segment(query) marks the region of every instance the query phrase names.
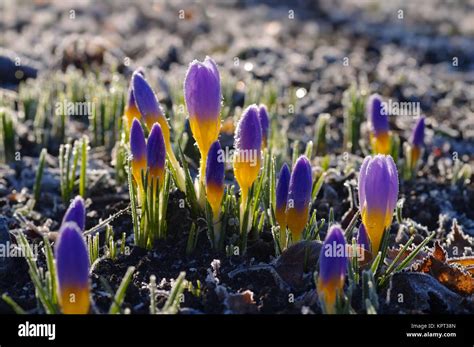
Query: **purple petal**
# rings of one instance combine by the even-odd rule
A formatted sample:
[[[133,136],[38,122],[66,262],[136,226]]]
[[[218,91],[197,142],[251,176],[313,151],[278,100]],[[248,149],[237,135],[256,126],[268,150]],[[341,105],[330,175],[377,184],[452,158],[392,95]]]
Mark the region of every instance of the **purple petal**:
[[[86,214],[83,197],[77,195],[72,201],[69,206],[62,220],[62,224],[69,222],[73,222],[77,224],[81,231],[84,231],[85,225],[85,214]]]
[[[146,157],[146,145],[144,132],[140,122],[136,119],[134,119],[130,132],[130,146],[132,155],[134,160],[140,160]]]
[[[276,207],[277,209],[286,208],[287,203],[289,186],[290,176],[290,171],[288,166],[285,162],[280,170],[279,177],[276,189]]]
[[[411,136],[411,141],[412,145],[418,147],[422,147],[424,143],[424,138],[425,118],[421,117],[417,122]]]
[[[221,105],[221,95],[220,78],[217,66],[210,57],[206,57],[203,63],[195,60],[190,64],[185,78],[184,87],[185,100],[188,111],[190,117],[196,117],[200,120],[215,120],[219,118]]]
[[[368,115],[373,133],[377,136],[382,133],[389,131],[388,116],[389,115],[383,114],[382,105],[382,101],[381,97],[377,94],[373,94],[368,100],[367,105]]]
[[[319,263],[319,280],[324,283],[328,283],[332,280],[337,279],[345,275],[347,268],[347,264],[346,243],[343,232],[339,225],[333,225],[328,232],[320,252]]]
[[[389,174],[390,180],[387,205],[388,213],[392,214],[396,206],[398,199],[399,182],[398,177],[398,173],[397,168],[391,156],[386,156],[385,158]]]
[[[147,141],[147,164],[150,169],[164,169],[165,165],[166,155],[166,149],[162,131],[161,126],[156,122],[153,126]]]
[[[141,114],[145,119],[158,116],[163,115],[163,112],[156,96],[151,87],[145,79],[142,74],[135,72],[132,77],[133,93],[135,100],[137,106]]]
[[[309,205],[311,200],[312,184],[312,173],[311,166],[308,159],[304,156],[300,156],[296,162],[292,171],[289,186],[288,201],[292,201],[293,206],[296,210],[300,211]]]
[[[371,243],[370,242],[370,238],[365,227],[363,223],[361,223],[358,231],[357,238],[357,244],[363,248],[364,249],[370,251],[370,247]]]
[[[365,201],[365,181],[367,169],[369,163],[372,157],[368,156],[364,159],[364,160],[359,173],[358,186],[359,204],[361,211],[361,213],[364,207]]]
[[[260,105],[259,112],[259,119],[262,130],[262,135],[266,137],[268,136],[269,126],[269,118],[267,109],[265,105]]]
[[[237,150],[255,150],[260,152],[261,148],[262,136],[258,113],[259,113],[258,107],[254,104],[249,106],[244,112],[237,126],[235,137],[235,146]]]
[[[56,262],[57,276],[59,287],[74,287],[83,288],[88,286],[89,276],[89,261],[87,247],[80,230],[76,223],[70,222],[66,222],[60,229],[58,241],[56,244]]]
[[[224,173],[225,169],[224,164],[224,158],[222,154],[222,150],[220,145],[218,141],[215,141],[211,146],[208,153],[206,169],[206,184],[212,183],[218,186],[224,186]]]
[[[368,210],[377,210],[385,212],[387,207],[387,202],[390,186],[390,176],[385,158],[383,155],[376,155],[369,163],[367,169],[365,180],[365,192],[366,206]]]

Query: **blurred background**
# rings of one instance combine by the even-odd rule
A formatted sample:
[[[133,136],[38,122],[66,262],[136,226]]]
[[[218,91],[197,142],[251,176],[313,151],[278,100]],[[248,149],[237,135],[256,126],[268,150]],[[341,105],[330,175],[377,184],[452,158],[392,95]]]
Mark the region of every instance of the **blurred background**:
[[[292,116],[281,120],[288,123],[289,137],[307,141],[311,139],[315,122],[321,113],[328,113],[332,116],[329,124],[335,131],[333,140],[337,142],[342,121],[342,95],[354,82],[366,89],[400,101],[420,102],[422,112],[430,117],[429,127],[460,141],[459,152],[474,153],[474,0],[458,1],[425,0],[411,1],[341,0],[268,1],[221,0],[217,1],[90,1],[86,0],[44,1],[2,0],[0,30],[0,87],[16,90],[20,81],[72,68],[121,74],[127,79],[136,67],[143,65],[156,85],[162,80],[177,87],[182,83],[187,66],[194,59],[202,60],[207,54],[217,61],[224,79],[231,78],[236,84],[237,93],[230,93],[232,100],[224,100],[225,104],[241,102],[249,81],[259,81],[265,84],[274,83],[280,94],[291,93],[297,107]],[[401,117],[391,120],[393,128],[407,129],[412,126],[412,120]],[[157,88],[160,99],[165,98],[166,88]],[[457,146],[457,141],[451,142],[449,146]]]

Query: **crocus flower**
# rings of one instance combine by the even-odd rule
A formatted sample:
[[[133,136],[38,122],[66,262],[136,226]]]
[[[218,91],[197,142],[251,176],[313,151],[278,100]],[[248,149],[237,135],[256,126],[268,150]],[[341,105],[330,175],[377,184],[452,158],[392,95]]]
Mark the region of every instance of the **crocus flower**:
[[[290,171],[287,164],[285,162],[280,171],[277,185],[276,190],[276,199],[275,214],[276,220],[280,227],[280,245],[282,249],[286,246],[286,229],[287,217],[286,212],[288,195],[290,176]]]
[[[137,106],[139,110],[148,129],[151,129],[154,123],[157,122],[162,126],[162,128],[166,125],[168,132],[168,138],[169,136],[169,129],[168,124],[165,117],[162,109],[154,92],[151,87],[142,74],[138,73],[134,73],[132,78],[133,88],[133,93],[135,100]]]
[[[152,180],[155,188],[158,183],[160,187],[163,182],[165,171],[166,148],[161,127],[159,123],[155,123],[152,128],[147,142],[147,163],[151,180]]]
[[[259,112],[259,117],[260,123],[262,130],[262,147],[263,149],[267,148],[268,143],[269,127],[269,118],[267,109],[265,105],[260,105]]]
[[[135,97],[133,91],[133,76],[132,78],[132,82],[129,87],[128,92],[128,97],[124,112],[127,129],[128,133],[129,132],[134,118],[140,119],[140,111],[139,111],[135,101]],[[135,74],[137,73],[143,75],[144,77],[144,73],[142,68],[138,68],[134,73]]]
[[[88,313],[90,304],[89,297],[90,292],[89,283],[89,260],[87,247],[80,230],[77,224],[73,222],[66,222],[61,227],[55,253],[56,255],[56,265],[59,303],[63,313],[68,314],[84,314]]]
[[[143,190],[142,171],[146,171],[147,162],[146,153],[147,150],[145,137],[143,129],[140,123],[137,119],[133,119],[132,126],[130,132],[130,146],[132,157],[131,162],[132,174],[140,189]]]
[[[382,98],[377,94],[373,94],[368,100],[367,104],[368,116],[370,123],[371,130],[370,137],[372,147],[373,151],[377,154],[389,154],[391,145],[389,128],[388,117],[383,111]]]
[[[211,146],[207,157],[206,174],[206,192],[208,200],[213,212],[214,220],[218,219],[220,213],[220,209],[224,192],[224,160],[221,147],[218,141],[215,141]]]
[[[339,225],[333,225],[328,232],[320,252],[319,263],[319,274],[317,286],[319,299],[326,313],[335,313],[336,297],[342,293],[347,269],[348,260],[346,252],[346,243],[342,229]]]
[[[257,105],[250,105],[244,112],[237,126],[235,137],[234,174],[241,190],[242,201],[242,205],[245,206],[247,199],[248,191],[257,177],[260,169],[261,159],[261,128],[258,116],[259,111]]]
[[[277,223],[280,225],[281,231],[284,231],[286,228],[286,213],[288,194],[290,178],[290,171],[288,166],[285,162],[280,171],[277,185],[276,190],[276,198],[275,215]]]
[[[359,191],[359,201],[362,220],[370,238],[373,253],[376,254],[379,250],[381,239],[385,229],[391,225],[393,213],[396,206],[398,194],[398,173],[394,162],[391,156],[380,155],[374,156],[367,156],[364,161],[360,170],[358,183]]]
[[[424,138],[425,118],[421,117],[417,122],[411,136],[410,143],[410,165],[412,169],[415,167],[422,153],[424,142]]]
[[[69,206],[63,218],[62,224],[65,224],[67,222],[74,222],[77,224],[81,231],[83,231],[85,227],[85,214],[86,214],[85,210],[84,201],[81,196],[76,196],[72,201]]]
[[[184,173],[175,156],[171,145],[170,136],[170,128],[156,96],[151,87],[141,73],[135,73],[132,78],[133,84],[133,91],[136,103],[141,114],[148,129],[152,130],[153,124],[157,122],[161,127],[168,157],[176,173],[177,184],[179,189],[185,193],[185,182]]]
[[[217,140],[219,134],[220,128],[221,91],[220,78],[216,63],[210,57],[206,57],[203,62],[195,60],[190,64],[184,82],[184,93],[186,106],[188,111],[191,130],[199,149],[201,155],[200,174],[200,179],[204,182],[205,168],[209,149],[212,143]]]
[[[361,223],[359,228],[356,241],[358,246],[361,248],[370,252],[371,246],[370,242],[370,238],[365,227],[363,223]]]
[[[308,220],[312,188],[312,172],[310,163],[306,156],[300,156],[296,162],[292,171],[289,186],[287,209],[287,224],[292,234],[292,239],[294,243],[300,240],[305,226]]]

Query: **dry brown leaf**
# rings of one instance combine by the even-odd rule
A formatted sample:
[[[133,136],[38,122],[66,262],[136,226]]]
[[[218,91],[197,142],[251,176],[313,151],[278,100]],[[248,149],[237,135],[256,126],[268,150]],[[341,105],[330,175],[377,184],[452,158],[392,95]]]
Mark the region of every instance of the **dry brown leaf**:
[[[462,256],[466,248],[472,249],[474,244],[474,240],[470,236],[465,234],[458,224],[456,220],[453,220],[453,222],[451,230],[447,236],[446,243],[446,250],[450,256]]]
[[[258,309],[256,303],[254,299],[254,293],[248,289],[243,292],[234,294],[230,294],[227,298],[225,303],[230,310],[234,313],[241,314],[253,314],[258,313]]]
[[[448,263],[451,264],[457,264],[463,267],[472,275],[474,275],[474,258],[472,255],[471,257],[453,258],[448,259]]]
[[[416,264],[412,268],[413,271],[426,273],[429,274],[435,278],[442,284],[452,290],[462,295],[470,295],[474,293],[474,279],[464,268],[454,264],[450,264],[446,257],[446,252],[437,241],[432,253],[425,258],[422,262]]]

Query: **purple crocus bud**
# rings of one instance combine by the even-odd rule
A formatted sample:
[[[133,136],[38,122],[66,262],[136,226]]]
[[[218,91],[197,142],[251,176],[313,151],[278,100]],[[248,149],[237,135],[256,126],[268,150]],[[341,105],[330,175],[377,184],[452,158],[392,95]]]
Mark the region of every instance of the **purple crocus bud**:
[[[154,92],[149,84],[145,79],[142,74],[135,72],[132,77],[133,92],[136,104],[141,114],[148,129],[151,129],[155,122],[159,122],[163,126],[159,120],[165,120],[163,111]]]
[[[259,117],[260,123],[262,130],[262,147],[264,150],[267,146],[269,131],[269,119],[268,112],[266,106],[262,104],[259,109]]]
[[[86,244],[82,236],[82,233],[77,224],[73,222],[66,222],[61,227],[55,251],[56,257],[56,265],[58,289],[58,296],[61,309],[64,314],[88,314],[90,303],[89,294],[90,296],[89,279],[89,258]]]
[[[71,202],[62,220],[62,224],[69,222],[75,222],[78,226],[81,231],[84,231],[85,225],[85,218],[86,212],[83,198],[80,196],[76,196]]]
[[[287,209],[287,224],[292,234],[292,239],[294,243],[301,239],[303,231],[307,223],[309,216],[309,210],[311,201],[312,185],[312,172],[310,163],[306,156],[300,156],[296,162],[292,171],[289,186]]]
[[[147,161],[146,154],[147,156],[146,142],[144,132],[140,122],[135,118],[132,123],[130,134],[130,146],[132,157],[131,161],[132,173],[135,180],[140,188],[143,189],[142,175],[141,172],[146,171]]]
[[[209,203],[213,211],[214,219],[217,219],[220,213],[220,209],[224,193],[224,173],[225,169],[224,164],[224,158],[221,147],[218,141],[215,141],[211,146],[207,157],[206,174],[206,192]]]
[[[157,184],[162,184],[163,182],[165,170],[166,152],[166,148],[161,127],[159,123],[155,123],[152,128],[147,142],[147,163],[149,171],[150,176],[154,184],[155,188]]]
[[[409,146],[409,166],[412,170],[416,167],[419,160],[422,154],[424,142],[424,137],[425,119],[424,117],[420,117],[416,124],[410,139],[411,146]]]
[[[371,247],[370,243],[370,239],[366,229],[363,223],[361,223],[358,231],[357,238],[357,245],[361,247],[361,248],[370,252]]]
[[[377,94],[372,94],[369,98],[367,102],[367,106],[368,118],[370,122],[371,132],[370,136],[372,148],[375,153],[385,154],[389,154],[391,145],[389,129],[388,116],[386,111],[383,105],[381,97]]]
[[[201,165],[200,169],[201,175],[201,179],[204,179],[207,154],[212,143],[217,140],[219,134],[220,128],[221,91],[220,78],[216,63],[210,57],[206,57],[203,62],[195,60],[190,64],[184,82],[184,93],[186,106],[188,111],[191,130],[199,149],[201,156]]]
[[[281,233],[286,229],[286,222],[287,218],[286,214],[288,195],[289,186],[290,178],[290,171],[288,166],[285,162],[280,170],[278,182],[276,188],[276,198],[275,215],[277,223],[280,225]]]
[[[256,179],[260,170],[261,158],[261,146],[262,140],[261,128],[258,115],[259,113],[258,107],[254,104],[249,106],[244,112],[237,126],[235,137],[234,174],[237,181],[240,187],[242,195],[242,202],[246,202],[248,191],[253,183]]]
[[[321,303],[326,313],[335,313],[336,297],[342,293],[347,269],[348,261],[346,243],[342,229],[339,225],[333,225],[329,230],[321,249],[319,260],[319,274],[317,286],[318,294]]]
[[[127,104],[126,104],[124,112],[127,130],[129,132],[134,118],[140,119],[140,111],[139,111],[135,101],[135,97],[133,91],[133,76],[135,74],[140,74],[144,77],[144,72],[142,67],[141,67],[136,70],[135,70],[133,75],[132,74],[132,80],[129,87],[128,92]]]
[[[420,117],[416,124],[411,137],[411,144],[414,146],[418,147],[422,147],[424,143],[424,137],[425,119],[424,117]]]
[[[379,250],[381,239],[385,230],[391,225],[393,213],[396,206],[398,195],[398,173],[394,162],[391,156],[380,155],[374,156],[367,156],[364,161],[360,170],[358,183],[359,191],[359,201],[362,221],[370,238],[372,248],[375,255]]]

